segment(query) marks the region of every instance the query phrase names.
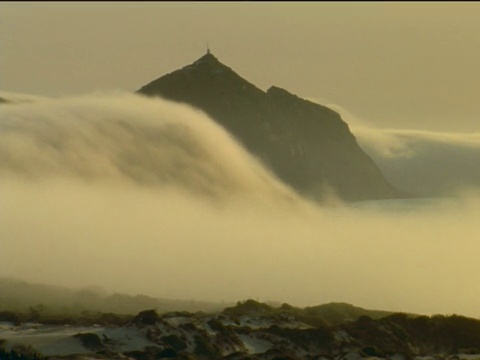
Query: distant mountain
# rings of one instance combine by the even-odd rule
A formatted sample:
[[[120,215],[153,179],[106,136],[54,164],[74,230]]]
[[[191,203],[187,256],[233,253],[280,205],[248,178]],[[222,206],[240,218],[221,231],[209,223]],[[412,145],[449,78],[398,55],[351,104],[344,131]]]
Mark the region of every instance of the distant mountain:
[[[300,98],[283,89],[274,86],[264,92],[238,75],[231,69],[223,64],[210,52],[191,64],[161,77],[142,87],[137,93],[152,96],[159,96],[168,99],[189,104],[204,111],[238,139],[252,154],[258,158],[282,180],[306,196],[318,200],[323,200],[334,193],[346,201],[405,197],[405,194],[395,188],[385,179],[377,166],[360,147],[346,124],[336,112],[326,107]]]
[[[328,325],[336,325],[358,320],[361,316],[367,316],[373,319],[379,319],[393,314],[392,312],[377,310],[370,310],[345,303],[329,303],[312,307],[308,307],[304,309],[305,316],[312,317],[314,316],[320,318]]]
[[[64,315],[76,316],[87,312],[114,313],[120,315],[131,315],[146,309],[155,309],[160,313],[179,311],[201,312],[219,312],[226,306],[231,304],[196,301],[165,299],[157,298],[144,295],[109,294],[99,287],[93,287],[77,289],[28,282],[10,278],[0,278],[0,322],[5,312],[12,312],[29,314],[33,311],[46,318],[53,316]],[[232,315],[239,316],[256,314],[260,308],[264,316],[287,312],[300,318],[314,323],[311,324],[334,325],[356,320],[362,316],[368,316],[375,319],[381,318],[392,314],[392,312],[365,309],[344,303],[332,303],[303,308],[294,307],[287,304],[281,304],[277,306],[260,303],[253,300],[239,302],[234,306],[225,308],[224,312]]]
[[[394,314],[393,312],[378,310],[370,310],[345,303],[331,303],[310,307],[301,308],[292,306],[285,303],[279,306],[272,306],[268,304],[255,301],[250,299],[243,302],[238,302],[235,306],[225,308],[222,312],[228,315],[237,317],[246,316],[253,316],[258,319],[264,317],[272,318],[273,317],[283,316],[287,314],[292,316],[311,326],[332,326],[355,321],[363,316],[367,316],[373,319],[380,319]]]
[[[24,312],[34,310],[46,316],[62,314],[77,315],[85,311],[96,312],[109,312],[119,314],[134,314],[147,308],[155,308],[159,313],[174,311],[216,311],[221,310],[224,304],[209,302],[158,298],[144,295],[130,295],[117,293],[107,294],[103,289],[94,287],[73,290],[69,288],[41,284],[29,283],[21,280],[6,278],[0,278],[0,314],[5,311]]]

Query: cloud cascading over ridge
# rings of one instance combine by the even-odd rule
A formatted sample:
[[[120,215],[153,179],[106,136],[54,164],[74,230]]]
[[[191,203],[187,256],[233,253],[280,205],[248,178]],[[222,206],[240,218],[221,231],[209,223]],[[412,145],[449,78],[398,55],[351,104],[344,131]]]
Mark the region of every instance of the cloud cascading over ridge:
[[[379,129],[337,104],[329,104],[328,106],[338,112],[349,125],[359,144],[366,153],[374,160],[390,183],[403,190],[419,196],[428,197],[456,196],[466,191],[470,193],[479,193],[480,185],[480,168],[477,163],[480,158],[480,133],[458,133],[405,129]]]
[[[202,113],[186,106],[158,99],[154,100],[128,94],[117,94],[60,99],[40,100],[28,104],[6,105],[0,109],[2,118],[0,125],[0,172],[31,178],[48,178],[59,176],[95,180],[125,181],[147,186],[174,186],[189,191],[226,195],[244,191],[267,193],[281,192],[284,196],[292,196],[289,190],[270,175],[257,163],[224,131]]]
[[[480,157],[480,134],[476,133],[470,134],[447,133],[407,130],[383,130],[363,128],[358,128],[353,130],[361,146],[379,166],[389,181],[396,186],[411,193],[423,196],[453,196],[465,190],[476,191],[480,188],[480,169],[478,165]]]

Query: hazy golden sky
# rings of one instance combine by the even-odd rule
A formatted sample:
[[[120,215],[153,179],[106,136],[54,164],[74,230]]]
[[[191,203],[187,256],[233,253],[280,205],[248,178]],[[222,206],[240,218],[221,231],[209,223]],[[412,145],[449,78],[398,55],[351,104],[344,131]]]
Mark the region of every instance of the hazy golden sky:
[[[114,89],[133,91],[150,81],[194,61],[204,53],[207,40],[213,52],[221,61],[264,90],[273,85],[283,87],[300,96],[314,99],[322,103],[340,105],[367,122],[384,128],[410,128],[462,132],[480,132],[480,20],[480,3],[255,3],[251,2],[233,3],[164,3],[17,3],[1,2],[0,7],[0,90],[45,95],[67,95]]]

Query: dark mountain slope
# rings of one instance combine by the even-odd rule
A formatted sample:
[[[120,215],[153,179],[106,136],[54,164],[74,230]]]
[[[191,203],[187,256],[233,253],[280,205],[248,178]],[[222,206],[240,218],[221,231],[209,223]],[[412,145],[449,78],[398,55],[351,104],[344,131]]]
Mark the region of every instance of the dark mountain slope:
[[[278,177],[301,193],[317,200],[321,200],[334,193],[347,201],[404,197],[403,193],[392,186],[387,182],[376,165],[363,151],[339,114],[328,108],[300,98],[280,88],[272,87],[265,93],[241,77],[211,54],[208,53],[192,64],[157,79],[141,88],[138,93],[151,96],[159,96],[175,101],[187,103],[199,108],[208,114],[231,133],[253,154],[269,167]]]

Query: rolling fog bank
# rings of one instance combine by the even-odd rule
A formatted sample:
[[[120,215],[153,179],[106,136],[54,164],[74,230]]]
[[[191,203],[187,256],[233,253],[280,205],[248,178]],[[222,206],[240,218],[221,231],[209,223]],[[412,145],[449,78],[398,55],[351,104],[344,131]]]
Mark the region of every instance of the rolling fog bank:
[[[479,317],[476,301],[480,295],[477,275],[480,271],[478,233],[480,202],[468,185],[456,191],[457,197],[424,201],[342,204],[333,194],[329,204],[321,207],[308,201],[280,182],[221,128],[203,114],[188,107],[156,99],[144,99],[134,95],[110,94],[58,99],[44,99],[0,106],[0,237],[3,241],[0,256],[0,275],[50,284],[78,287],[97,285],[109,291],[156,296],[164,298],[225,302],[254,298],[263,301],[273,300],[303,306],[342,301],[368,308],[429,314],[455,313]],[[361,145],[378,154],[383,133],[370,128],[368,136],[357,136]],[[408,156],[413,162],[417,153],[412,152]],[[476,145],[471,147],[473,155],[479,150]],[[458,143],[450,141],[450,150]],[[417,143],[427,143],[420,136]],[[445,144],[443,154],[450,154]]]

